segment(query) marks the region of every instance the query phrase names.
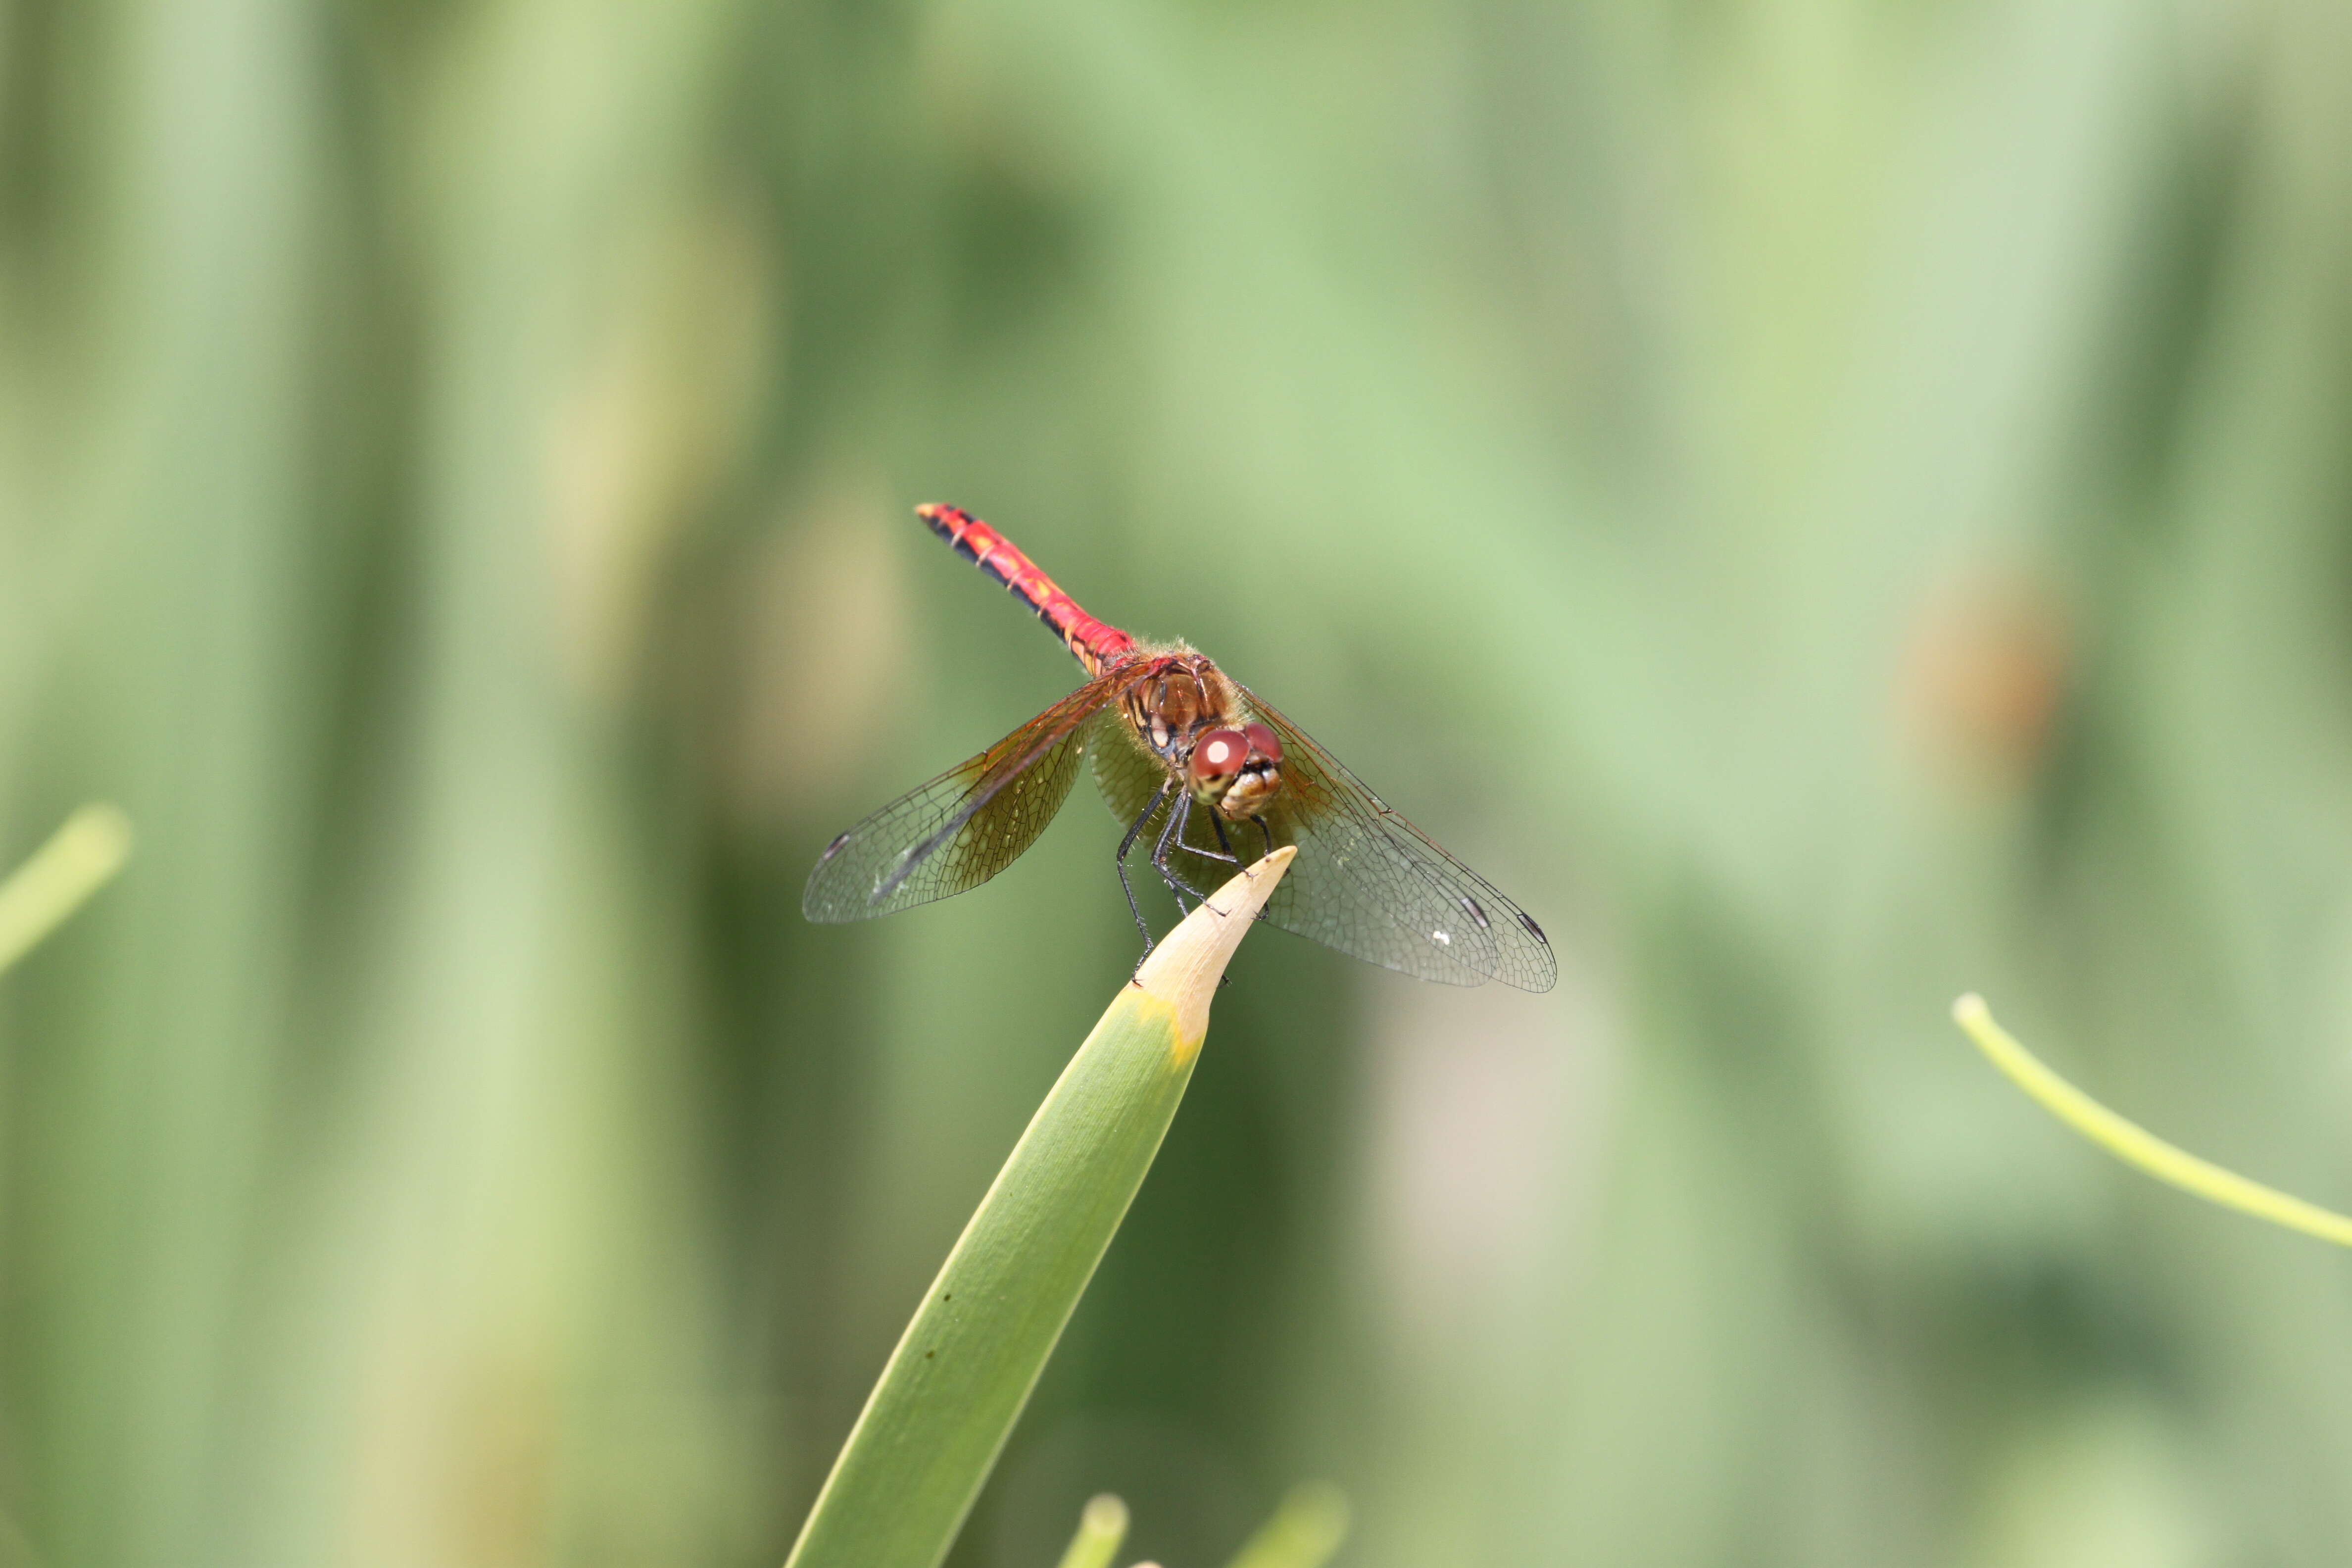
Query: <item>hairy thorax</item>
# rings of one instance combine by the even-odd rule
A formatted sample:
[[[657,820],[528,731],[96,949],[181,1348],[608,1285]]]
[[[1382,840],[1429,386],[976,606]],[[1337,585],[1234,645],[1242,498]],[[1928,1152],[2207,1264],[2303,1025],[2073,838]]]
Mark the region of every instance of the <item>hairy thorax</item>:
[[[1237,687],[1206,657],[1182,644],[1143,652],[1139,658],[1155,668],[1124,693],[1121,710],[1135,738],[1181,784],[1231,821],[1254,817],[1280,792],[1282,749],[1271,728],[1252,719]]]

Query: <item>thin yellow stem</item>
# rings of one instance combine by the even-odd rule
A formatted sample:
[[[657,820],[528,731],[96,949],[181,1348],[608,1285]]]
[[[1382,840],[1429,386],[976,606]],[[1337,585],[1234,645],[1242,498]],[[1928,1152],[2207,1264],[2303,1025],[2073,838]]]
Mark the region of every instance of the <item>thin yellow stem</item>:
[[[1321,1568],[1347,1540],[1351,1512],[1344,1494],[1328,1483],[1308,1483],[1296,1488],[1286,1497],[1275,1515],[1243,1547],[1228,1568]]]
[[[1981,997],[1970,993],[1954,1002],[1953,1017],[1993,1063],[2031,1097],[2089,1140],[2148,1174],[2210,1201],[2336,1244],[2352,1247],[2352,1219],[2238,1175],[2176,1147],[2101,1105],[2053,1072],[1995,1022]]]
[[[0,885],[0,971],[5,971],[60,924],[120,870],[129,856],[131,841],[131,823],[121,811],[110,804],[93,804],[79,808],[26,863]]]
[[[1129,1526],[1129,1510],[1121,1499],[1107,1493],[1093,1497],[1084,1508],[1078,1530],[1062,1559],[1059,1568],[1108,1568],[1124,1539]]]

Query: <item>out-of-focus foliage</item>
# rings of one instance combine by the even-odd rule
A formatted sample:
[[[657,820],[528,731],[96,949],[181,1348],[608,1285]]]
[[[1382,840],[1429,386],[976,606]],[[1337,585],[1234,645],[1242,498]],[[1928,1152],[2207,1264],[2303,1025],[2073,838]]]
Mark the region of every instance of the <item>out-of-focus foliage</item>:
[[[832,832],[1013,726],[1075,679],[1055,645],[910,520],[914,501],[950,499],[999,523],[1098,616],[1207,647],[1547,922],[1566,970],[1550,997],[1412,986],[1271,935],[1241,957],[1185,1111],[957,1552],[963,1568],[1052,1563],[1084,1498],[1111,1488],[1135,1506],[1134,1551],[1180,1567],[1224,1561],[1293,1477],[1327,1474],[1358,1501],[1355,1563],[2332,1563],[2352,1534],[2352,1294],[2339,1256],[2137,1184],[2050,1128],[1949,1034],[1949,997],[1980,985],[2076,1079],[2189,1148],[2337,1208],[2352,1190],[2352,21],[2340,5],[1313,5],[972,0],[932,6],[666,0],[5,0],[0,24],[0,862],[87,797],[121,800],[142,842],[123,884],[9,977],[0,1030],[0,1562],[64,1565],[772,1563],[953,1234],[1134,948],[1092,805],[983,891],[867,928],[801,924],[799,880]]]
[[[0,879],[0,973],[5,973],[72,916],[93,895],[120,872],[130,853],[133,833],[119,808],[95,802],[76,811],[30,858]]]

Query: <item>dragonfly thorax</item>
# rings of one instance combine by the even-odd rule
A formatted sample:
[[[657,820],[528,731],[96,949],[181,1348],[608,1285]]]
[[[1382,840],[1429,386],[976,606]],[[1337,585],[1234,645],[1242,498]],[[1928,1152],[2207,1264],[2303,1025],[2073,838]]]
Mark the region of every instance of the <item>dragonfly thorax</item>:
[[[1127,689],[1122,699],[1122,712],[1138,741],[1172,770],[1180,773],[1188,765],[1199,738],[1212,730],[1234,727],[1240,702],[1231,681],[1204,656],[1188,652],[1151,660],[1155,668]]]
[[[1268,726],[1249,720],[1236,687],[1205,657],[1184,649],[1127,690],[1122,711],[1138,741],[1159,759],[1173,777],[1232,821],[1255,816],[1281,789],[1281,747]]]

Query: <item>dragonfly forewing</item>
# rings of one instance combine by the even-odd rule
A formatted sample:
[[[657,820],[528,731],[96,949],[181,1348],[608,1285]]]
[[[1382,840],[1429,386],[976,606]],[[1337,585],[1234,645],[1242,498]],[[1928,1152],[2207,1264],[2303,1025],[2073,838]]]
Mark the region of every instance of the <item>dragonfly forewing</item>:
[[[1033,845],[1063,805],[1076,773],[1087,721],[1117,697],[1128,679],[1115,670],[1088,682],[992,747],[884,806],[832,841],[803,889],[803,914],[814,922],[837,923],[877,916],[965,892],[995,876]]]

